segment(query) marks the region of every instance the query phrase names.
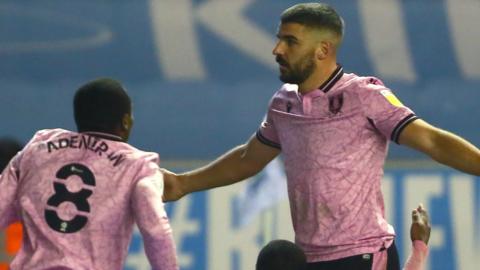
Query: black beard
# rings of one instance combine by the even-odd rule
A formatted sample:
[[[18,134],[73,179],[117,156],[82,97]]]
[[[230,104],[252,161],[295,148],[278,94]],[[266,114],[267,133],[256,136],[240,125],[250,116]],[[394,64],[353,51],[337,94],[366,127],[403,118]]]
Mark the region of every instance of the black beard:
[[[307,63],[303,68],[301,67],[297,68],[293,67],[290,70],[290,72],[287,71],[286,73],[280,75],[279,77],[282,82],[292,84],[297,84],[297,85],[302,83],[313,73],[315,66],[313,60],[309,59]]]

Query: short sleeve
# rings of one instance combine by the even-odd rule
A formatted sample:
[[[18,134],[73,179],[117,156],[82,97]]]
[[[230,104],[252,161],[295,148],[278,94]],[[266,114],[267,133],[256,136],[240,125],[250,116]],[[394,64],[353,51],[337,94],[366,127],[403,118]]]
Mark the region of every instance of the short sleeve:
[[[387,88],[378,80],[374,79],[370,79],[362,89],[359,97],[362,103],[362,107],[368,119],[375,127],[375,128],[387,138],[397,143],[401,131],[410,123],[418,118],[412,110],[404,105],[402,103],[394,94],[391,90]]]
[[[264,144],[275,148],[281,149],[281,145],[279,141],[276,128],[273,120],[272,113],[272,104],[273,98],[269,105],[267,113],[262,122],[260,125],[259,129],[257,130],[256,135],[257,139]]]

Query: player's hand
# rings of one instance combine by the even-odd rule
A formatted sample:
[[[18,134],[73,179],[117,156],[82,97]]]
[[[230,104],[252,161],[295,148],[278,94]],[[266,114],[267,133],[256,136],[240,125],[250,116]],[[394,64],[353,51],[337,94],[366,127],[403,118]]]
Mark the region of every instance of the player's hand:
[[[177,200],[184,196],[185,194],[182,189],[182,186],[179,177],[174,173],[165,169],[161,168],[160,171],[162,172],[164,180],[164,189],[163,200],[164,202],[173,201]]]
[[[427,211],[422,207],[424,206],[420,204],[417,208],[412,211],[412,223],[410,233],[412,242],[416,240],[421,240],[427,245],[429,240],[431,228]]]

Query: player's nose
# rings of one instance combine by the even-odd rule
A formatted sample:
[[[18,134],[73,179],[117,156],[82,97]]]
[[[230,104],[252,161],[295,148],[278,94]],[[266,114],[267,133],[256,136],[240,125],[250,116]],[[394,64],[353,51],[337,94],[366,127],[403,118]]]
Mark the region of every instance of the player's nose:
[[[277,43],[273,49],[272,52],[272,54],[276,56],[283,55],[283,49],[280,42],[277,42]]]

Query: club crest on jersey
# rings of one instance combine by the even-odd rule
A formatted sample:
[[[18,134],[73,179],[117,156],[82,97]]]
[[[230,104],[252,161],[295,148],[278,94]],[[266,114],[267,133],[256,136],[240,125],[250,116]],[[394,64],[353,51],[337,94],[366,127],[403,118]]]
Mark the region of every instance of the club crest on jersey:
[[[341,111],[343,104],[344,99],[343,97],[343,93],[341,94],[329,97],[329,110],[331,113],[336,115],[337,114]]]
[[[286,112],[289,113],[290,113],[290,112],[292,108],[292,104],[289,100],[286,105]]]

